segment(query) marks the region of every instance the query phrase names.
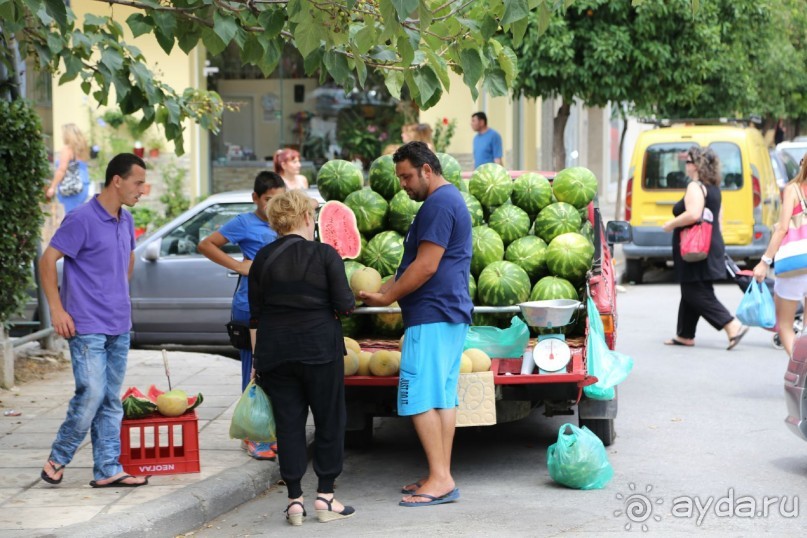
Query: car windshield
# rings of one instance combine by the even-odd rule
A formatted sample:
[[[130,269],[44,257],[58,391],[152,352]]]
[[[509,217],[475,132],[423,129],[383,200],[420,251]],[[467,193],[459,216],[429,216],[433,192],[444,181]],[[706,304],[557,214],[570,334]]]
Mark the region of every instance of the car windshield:
[[[779,146],[782,150],[793,158],[796,163],[801,162],[802,158],[807,154],[807,144],[802,145],[794,146]]]
[[[239,214],[253,210],[255,206],[251,203],[222,203],[209,206],[172,230],[161,239],[161,256],[199,255],[197,249],[199,242],[220,228],[226,223]],[[221,249],[226,253],[234,255],[240,253],[239,246],[228,243]]]
[[[643,185],[645,189],[660,189],[664,190],[685,189],[689,180],[686,175],[685,169],[688,149],[692,147],[692,143],[672,143],[654,144],[647,148],[644,161],[645,165]],[[716,152],[720,160],[722,177],[721,190],[737,190],[741,188],[743,182],[742,171],[742,159],[740,149],[736,144],[725,142],[715,142],[708,146]]]

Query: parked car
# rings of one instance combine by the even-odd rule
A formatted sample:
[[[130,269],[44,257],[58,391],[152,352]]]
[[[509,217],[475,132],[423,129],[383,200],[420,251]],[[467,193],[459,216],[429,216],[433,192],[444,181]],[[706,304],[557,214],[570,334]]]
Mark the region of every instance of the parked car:
[[[798,137],[792,141],[783,142],[779,143],[776,147],[777,150],[781,150],[787,153],[799,164],[807,152],[807,139],[800,140],[805,137]]]
[[[785,185],[797,175],[799,170],[799,165],[790,154],[782,150],[776,149],[770,149],[769,152],[771,159],[774,174],[778,187],[779,185],[780,192],[784,189]]]
[[[767,148],[759,131],[754,127],[741,122],[712,124],[705,120],[685,123],[664,126],[641,133],[637,140],[630,166],[626,190],[626,220],[632,224],[633,241],[622,246],[626,261],[625,280],[640,283],[646,268],[651,265],[663,265],[672,260],[672,233],[662,231],[662,224],[672,218],[671,208],[684,194],[688,181],[685,172],[686,150],[694,145],[710,148],[716,152],[721,162],[722,230],[727,252],[733,259],[753,263],[763,255],[769,241],[772,228],[778,219],[781,202],[780,194]]]

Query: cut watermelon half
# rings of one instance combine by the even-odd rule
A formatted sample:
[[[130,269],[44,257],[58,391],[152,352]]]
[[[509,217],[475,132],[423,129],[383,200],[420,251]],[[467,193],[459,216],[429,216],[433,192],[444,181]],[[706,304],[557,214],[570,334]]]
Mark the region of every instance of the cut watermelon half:
[[[356,216],[348,206],[338,201],[330,201],[323,205],[319,212],[318,221],[319,238],[321,242],[333,246],[343,259],[355,259],[361,254],[361,236],[357,224]]]
[[[192,396],[188,396],[188,407],[186,411],[189,411],[199,406],[204,400],[202,393],[197,394]],[[156,404],[157,398],[165,392],[160,390],[154,385],[151,385],[148,392],[148,399],[149,399]]]

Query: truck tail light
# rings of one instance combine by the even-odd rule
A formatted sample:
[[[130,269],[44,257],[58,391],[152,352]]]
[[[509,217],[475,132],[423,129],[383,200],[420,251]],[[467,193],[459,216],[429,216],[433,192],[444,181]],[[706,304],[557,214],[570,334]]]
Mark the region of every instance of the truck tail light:
[[[632,195],[633,177],[630,177],[627,182],[626,188],[625,205],[625,220],[630,222],[632,211]]]
[[[614,333],[615,329],[614,316],[611,314],[600,314],[600,318],[603,325],[604,333],[609,334]]]
[[[759,178],[753,175],[752,176],[753,200],[753,205],[755,208],[759,206],[761,202],[761,184]]]

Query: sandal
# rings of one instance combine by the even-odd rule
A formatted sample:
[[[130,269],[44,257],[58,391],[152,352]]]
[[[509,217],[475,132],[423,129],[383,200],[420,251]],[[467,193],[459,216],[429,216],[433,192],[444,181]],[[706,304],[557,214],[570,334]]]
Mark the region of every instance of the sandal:
[[[299,501],[291,501],[288,505],[284,512],[286,515],[286,519],[289,524],[293,526],[301,526],[303,522],[303,518],[307,516],[303,503]],[[289,513],[289,509],[294,505],[298,505],[304,509],[301,513]]]
[[[321,501],[328,505],[328,509],[316,509],[317,518],[321,522],[327,522],[349,518],[355,514],[355,509],[350,506],[345,506],[341,512],[337,512],[333,511],[332,503],[334,499],[329,500],[319,496],[315,499]]]
[[[742,324],[740,328],[737,333],[737,334],[729,339],[729,344],[727,350],[733,349],[741,340],[745,336],[749,329],[749,327]]]
[[[46,473],[44,468],[41,472],[41,479],[45,481],[50,484],[57,485],[61,483],[63,478],[64,473],[57,479],[50,476]],[[48,460],[47,464],[50,465],[53,470],[53,474],[54,476],[63,470],[67,466],[63,465],[59,465],[50,460]]]

